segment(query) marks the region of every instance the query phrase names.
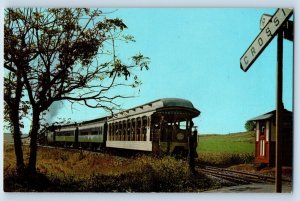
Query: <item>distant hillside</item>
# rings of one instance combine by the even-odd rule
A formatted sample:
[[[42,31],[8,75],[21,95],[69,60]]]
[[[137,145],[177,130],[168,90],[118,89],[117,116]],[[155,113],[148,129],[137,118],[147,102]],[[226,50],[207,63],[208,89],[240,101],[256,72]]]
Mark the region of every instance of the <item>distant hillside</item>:
[[[256,132],[253,131],[249,132],[243,132],[227,134],[223,135],[219,134],[212,134],[202,135],[198,136],[198,146],[197,151],[200,153],[238,153],[236,154],[245,153],[254,153],[255,147],[255,133]]]
[[[13,142],[13,138],[11,134],[9,133],[4,133],[3,139],[4,141],[4,143],[12,143]]]
[[[13,142],[13,137],[11,133],[4,133],[3,138],[4,143],[13,143],[14,141]],[[28,138],[25,137],[28,135],[22,135],[22,139],[23,143],[28,143]]]

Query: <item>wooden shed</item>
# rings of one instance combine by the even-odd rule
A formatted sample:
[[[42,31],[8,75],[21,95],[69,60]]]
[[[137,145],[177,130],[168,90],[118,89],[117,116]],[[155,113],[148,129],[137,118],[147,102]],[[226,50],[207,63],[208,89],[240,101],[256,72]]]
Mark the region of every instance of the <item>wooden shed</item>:
[[[251,119],[248,121],[254,121],[256,124],[256,129],[255,152],[255,163],[261,164],[265,164],[269,166],[275,166],[276,140],[276,110],[274,110]],[[282,136],[282,165],[288,166],[292,166],[293,150],[293,112],[284,109],[283,115]]]

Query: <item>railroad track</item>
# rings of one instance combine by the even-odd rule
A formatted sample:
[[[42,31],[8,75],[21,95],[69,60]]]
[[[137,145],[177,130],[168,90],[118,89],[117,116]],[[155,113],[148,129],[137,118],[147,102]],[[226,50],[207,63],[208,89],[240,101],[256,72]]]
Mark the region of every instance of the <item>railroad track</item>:
[[[199,168],[199,171],[205,174],[210,175],[214,177],[220,178],[237,184],[241,184],[260,183],[273,183],[275,182],[275,178],[270,176],[264,175],[263,174],[251,173],[240,171],[232,170],[224,168],[220,168],[211,166],[206,166],[202,168]],[[291,182],[291,180],[287,179],[282,179],[282,181],[287,182]]]

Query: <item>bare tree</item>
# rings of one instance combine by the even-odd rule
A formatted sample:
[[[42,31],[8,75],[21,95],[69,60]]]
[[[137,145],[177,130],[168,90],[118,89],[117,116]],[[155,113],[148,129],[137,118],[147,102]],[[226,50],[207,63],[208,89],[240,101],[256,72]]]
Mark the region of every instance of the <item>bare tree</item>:
[[[25,88],[32,113],[32,123],[30,133],[30,154],[28,170],[34,173],[36,169],[37,139],[42,114],[48,109],[53,102],[65,100],[95,108],[101,108],[111,111],[119,105],[114,101],[119,98],[127,98],[131,96],[119,93],[122,87],[136,87],[141,83],[137,75],[132,75],[135,69],[148,69],[149,59],[140,53],[131,57],[125,62],[117,55],[117,47],[123,42],[134,42],[133,36],[122,34],[127,27],[122,20],[117,18],[113,19],[106,18],[106,14],[97,9],[37,9],[31,8],[21,9],[5,9],[4,67],[8,73],[14,75],[17,81],[7,82],[14,86],[18,86],[18,78],[23,87],[15,88],[21,91]],[[6,103],[8,110],[17,113],[22,112],[19,107],[10,105],[11,97],[17,97],[17,91],[12,94],[7,93]],[[19,123],[10,117],[13,127],[17,127]],[[9,90],[9,85],[5,85],[5,91]],[[14,98],[15,102],[22,100]],[[14,134],[19,130],[14,130]]]

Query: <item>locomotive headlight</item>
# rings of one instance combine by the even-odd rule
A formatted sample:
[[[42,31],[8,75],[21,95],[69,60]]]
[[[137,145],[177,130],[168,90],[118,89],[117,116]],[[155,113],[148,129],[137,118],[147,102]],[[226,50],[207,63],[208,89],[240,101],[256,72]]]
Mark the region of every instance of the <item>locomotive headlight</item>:
[[[178,133],[176,136],[177,140],[181,141],[182,140],[184,139],[184,134],[182,133]]]

